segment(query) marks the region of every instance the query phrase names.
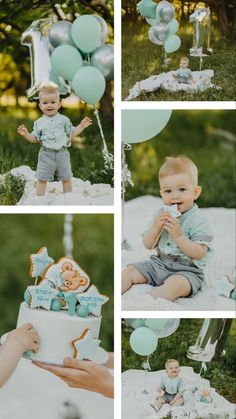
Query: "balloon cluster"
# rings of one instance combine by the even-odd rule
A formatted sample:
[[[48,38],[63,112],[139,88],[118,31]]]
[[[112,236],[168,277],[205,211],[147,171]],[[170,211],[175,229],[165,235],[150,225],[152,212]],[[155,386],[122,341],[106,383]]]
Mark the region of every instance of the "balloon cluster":
[[[163,45],[166,53],[170,53],[174,52],[178,50],[181,44],[180,38],[175,34],[178,30],[179,26],[178,21],[174,18],[175,14],[175,9],[173,5],[169,2],[165,0],[160,1],[157,5],[153,0],[142,0],[137,5],[140,15],[152,26],[149,30],[149,39],[155,44],[159,45]]]
[[[71,86],[75,92],[83,101],[95,106],[104,94],[106,82],[113,79],[114,69],[114,47],[110,44],[105,44],[108,37],[108,28],[104,19],[97,15],[81,15],[72,23],[65,20],[53,23],[52,19],[40,19],[34,22],[22,33],[21,43],[28,46],[30,51],[31,67],[31,86],[27,93],[28,101],[33,101],[38,100],[38,90],[41,84],[47,82],[51,81],[57,84],[61,97],[69,96]]]
[[[179,319],[127,319],[125,320],[128,326],[132,327],[134,329],[130,336],[130,345],[132,349],[135,353],[139,355],[146,356],[151,355],[156,349],[158,345],[158,338],[166,337],[172,334],[178,328],[179,324]]]
[[[106,80],[112,80],[113,76],[113,68],[114,56],[113,45],[105,44],[108,36],[108,28],[104,19],[96,15],[81,15],[72,24],[67,21],[60,21],[52,25],[49,34],[49,40],[51,44],[55,49],[52,51],[51,58],[52,66],[56,73],[67,81],[71,82],[72,90],[85,102],[95,106],[104,94],[106,84]]]

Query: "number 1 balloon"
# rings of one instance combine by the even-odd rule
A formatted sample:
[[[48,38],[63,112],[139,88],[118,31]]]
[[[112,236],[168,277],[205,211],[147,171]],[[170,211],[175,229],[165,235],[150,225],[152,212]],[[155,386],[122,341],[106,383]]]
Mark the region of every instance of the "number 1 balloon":
[[[194,24],[193,41],[193,45],[190,51],[190,56],[199,56],[199,57],[211,54],[212,53],[212,49],[210,45],[211,18],[211,14],[210,9],[205,8],[201,8],[196,10],[193,14],[190,15],[189,21]]]
[[[217,359],[217,355],[222,355],[223,346],[224,346],[229,332],[232,321],[232,319],[205,319],[203,323],[195,344],[195,345],[188,348],[187,357],[190,359],[201,362],[209,362],[213,359]]]
[[[53,23],[52,19],[39,19],[41,20],[34,21],[26,31],[22,34],[21,43],[28,46],[30,52],[31,74],[31,86],[27,92],[27,96],[29,101],[34,101],[38,100],[38,91],[40,84],[52,81],[52,66],[50,58],[50,46],[48,38],[48,33]],[[67,97],[70,93],[70,88],[61,77],[59,79],[60,85],[59,83],[58,87],[61,97]]]

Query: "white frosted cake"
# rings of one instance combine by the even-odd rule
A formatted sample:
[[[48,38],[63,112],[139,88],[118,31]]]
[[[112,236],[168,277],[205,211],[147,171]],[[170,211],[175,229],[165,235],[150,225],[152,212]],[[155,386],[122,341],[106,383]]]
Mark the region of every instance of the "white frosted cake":
[[[36,277],[35,285],[28,286],[24,295],[25,302],[21,302],[17,323],[17,327],[21,326],[26,323],[31,323],[39,336],[39,350],[36,354],[31,351],[24,353],[24,357],[46,363],[61,365],[65,357],[73,357],[79,359],[88,359],[97,362],[106,362],[107,358],[107,353],[100,346],[99,333],[102,319],[101,312],[101,306],[109,300],[107,296],[100,294],[95,285],[89,287],[90,281],[88,276],[71,257],[63,257],[56,263],[48,256],[47,249],[44,247],[35,254],[30,256],[30,277]],[[41,279],[37,285],[38,277]]]
[[[26,303],[22,301],[18,316],[17,327],[21,326],[26,323],[32,323],[40,338],[40,342],[39,351],[34,354],[29,352],[25,356],[35,360],[58,364],[63,364],[63,360],[66,356],[73,357],[74,352],[72,343],[75,339],[80,337],[86,329],[89,329],[93,338],[98,338],[99,334],[102,317],[89,316],[85,318],[74,316],[69,316],[65,310],[62,310],[58,312],[34,309],[30,309]]]

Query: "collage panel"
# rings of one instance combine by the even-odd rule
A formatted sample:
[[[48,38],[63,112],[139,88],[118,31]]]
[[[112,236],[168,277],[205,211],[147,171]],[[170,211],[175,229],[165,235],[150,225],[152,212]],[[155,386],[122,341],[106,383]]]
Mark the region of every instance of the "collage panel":
[[[195,319],[163,318],[124,318],[122,322],[122,375],[121,379],[122,393],[122,419],[193,418],[207,419],[212,418],[235,418],[235,376],[234,372],[236,319],[222,318]]]
[[[122,109],[122,168],[123,190],[122,287],[122,308],[126,311],[130,310],[213,311],[235,311],[235,176],[235,112],[231,110],[186,110]]]
[[[236,44],[235,40],[236,22],[235,16],[236,10],[236,4],[232,1],[190,1],[176,0],[170,1],[162,0],[158,1],[148,0],[121,0],[122,4],[122,100],[131,101],[235,101],[236,94],[235,74],[234,69]]]
[[[55,419],[74,419],[113,418],[113,405],[114,387],[113,378],[114,356],[114,298],[113,279],[114,265],[113,242],[114,218],[112,214],[39,214],[0,214],[1,249],[0,254],[0,334],[1,338],[0,353],[0,388],[1,419],[15,418],[20,419]]]
[[[0,1],[1,32],[0,61],[1,82],[0,109],[1,134],[0,139],[0,170],[1,180],[0,205],[35,205],[114,205],[114,106],[114,21],[113,0],[108,0],[103,4],[95,4],[91,1],[36,1],[24,0]]]

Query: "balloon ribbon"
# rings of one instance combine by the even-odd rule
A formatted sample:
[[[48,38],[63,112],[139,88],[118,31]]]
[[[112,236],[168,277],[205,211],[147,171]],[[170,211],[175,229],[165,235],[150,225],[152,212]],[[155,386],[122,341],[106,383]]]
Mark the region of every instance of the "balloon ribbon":
[[[105,168],[106,170],[113,169],[114,167],[114,158],[112,154],[108,152],[108,150],[102,127],[101,122],[99,115],[98,109],[96,108],[95,107],[94,113],[97,119],[97,122],[99,127],[100,133],[103,143],[103,152],[102,150],[103,155]]]

